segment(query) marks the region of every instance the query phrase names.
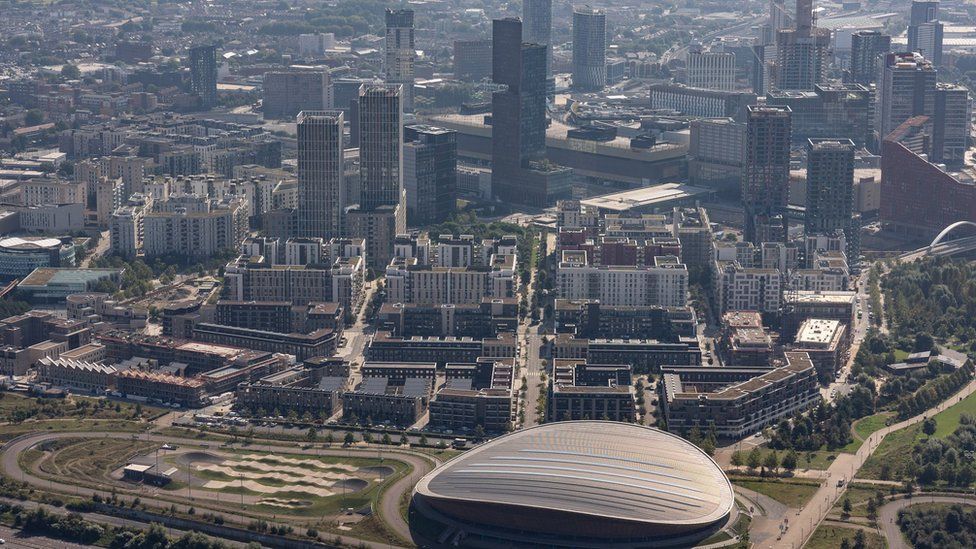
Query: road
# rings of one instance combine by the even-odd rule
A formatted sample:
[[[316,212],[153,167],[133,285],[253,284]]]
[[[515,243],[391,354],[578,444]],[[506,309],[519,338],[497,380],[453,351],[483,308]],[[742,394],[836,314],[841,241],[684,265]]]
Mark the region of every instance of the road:
[[[300,450],[305,454],[345,457],[362,457],[366,453],[380,451],[386,456],[408,464],[413,468],[414,473],[395,482],[383,493],[378,510],[380,518],[403,540],[411,540],[409,526],[399,511],[400,498],[422,476],[434,468],[438,461],[433,458],[398,449],[386,447],[374,447],[369,449],[336,449],[312,448]],[[102,438],[125,439],[134,438],[132,433],[102,432],[50,432],[33,434],[13,440],[4,445],[0,459],[0,471],[10,478],[19,479],[41,489],[88,498],[97,493],[103,496],[109,496],[109,490],[100,490],[67,484],[51,479],[43,479],[37,476],[33,470],[23,470],[18,463],[18,456],[29,448],[46,441],[76,438]],[[116,488],[117,493],[140,498],[144,503],[167,509],[173,502],[172,497],[163,498],[161,494],[136,490],[124,490]],[[152,434],[139,434],[134,437],[143,441],[175,444],[179,446],[200,446],[203,441],[192,439],[182,439]],[[243,525],[251,518],[226,512],[227,508],[218,502],[214,510],[223,511],[228,522]],[[295,446],[278,446],[273,443],[257,445],[260,449],[275,453],[295,453]],[[177,508],[185,514],[191,505],[177,504]],[[372,548],[390,547],[388,544],[365,543]],[[359,544],[360,540],[353,538],[346,538],[345,543]],[[194,494],[195,501],[198,507],[203,494]]]
[[[839,453],[827,471],[828,477],[804,508],[795,516],[790,518],[790,527],[779,542],[774,545],[777,549],[785,547],[801,547],[819,525],[846,490],[848,481],[853,478],[864,463],[877,448],[887,434],[913,425],[955,404],[976,391],[975,379],[954,396],[916,416],[876,431],[869,436],[855,454]],[[838,487],[836,482],[841,479],[845,480],[842,486]],[[763,532],[767,537],[770,532]]]
[[[839,376],[826,387],[821,389],[822,396],[829,402],[838,396],[847,394],[850,390],[849,376],[857,355],[870,327],[870,322],[867,307],[869,300],[867,281],[868,276],[866,270],[857,280],[855,285],[856,295],[856,307],[859,312],[855,314],[852,327],[853,333],[851,345],[848,351],[848,357]]]
[[[903,498],[889,502],[878,509],[878,523],[887,542],[888,549],[911,549],[910,545],[902,534],[897,523],[898,512],[903,509],[912,505],[924,503],[940,503],[970,505],[976,505],[976,501],[973,497],[957,496],[924,496],[920,495],[909,498]]]

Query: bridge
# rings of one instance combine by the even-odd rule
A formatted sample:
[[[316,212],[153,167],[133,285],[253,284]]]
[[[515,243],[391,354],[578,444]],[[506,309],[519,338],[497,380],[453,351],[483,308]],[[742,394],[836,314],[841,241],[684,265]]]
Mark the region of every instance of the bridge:
[[[957,221],[944,228],[933,240],[928,246],[907,252],[899,256],[900,261],[910,262],[925,256],[937,257],[946,256],[951,256],[969,252],[976,251],[976,235],[958,238],[944,242],[943,240],[953,231],[958,228],[966,226],[976,228],[976,222],[968,221]]]

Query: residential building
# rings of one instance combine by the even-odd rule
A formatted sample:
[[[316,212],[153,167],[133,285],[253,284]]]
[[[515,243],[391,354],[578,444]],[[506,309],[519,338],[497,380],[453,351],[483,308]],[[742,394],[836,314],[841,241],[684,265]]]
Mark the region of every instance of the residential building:
[[[248,227],[248,209],[240,200],[234,199],[217,200],[200,198],[194,195],[183,195],[154,203],[154,210],[143,215],[143,236],[142,249],[147,257],[174,255],[186,257],[210,257],[229,250],[236,250],[246,235]]]
[[[350,422],[363,422],[368,424],[386,423],[401,427],[407,427],[417,422],[426,409],[431,391],[431,384],[429,379],[408,378],[402,385],[392,385],[386,378],[378,377],[363,378],[362,382],[354,391],[346,391],[343,395],[343,418]]]
[[[862,30],[852,33],[851,55],[849,68],[845,73],[845,82],[858,83],[866,86],[877,82],[882,57],[891,51],[891,36],[875,30]]]
[[[945,164],[950,168],[958,169],[966,163],[966,153],[969,147],[970,129],[972,117],[972,105],[969,90],[966,86],[953,84],[937,83],[935,91],[935,101],[932,140],[932,162]]]
[[[652,339],[589,339],[577,338],[568,334],[557,334],[553,346],[553,358],[584,359],[589,364],[614,365],[630,365],[634,374],[659,373],[661,366],[678,365],[701,365],[701,350],[695,338],[681,338],[676,342],[664,342]]]
[[[480,358],[475,363],[467,364],[452,363],[445,366],[446,382],[436,393],[429,406],[430,412],[429,428],[459,432],[474,432],[479,426],[485,433],[502,433],[511,430],[517,407],[517,399],[514,386],[516,368],[514,359]]]
[[[586,252],[564,251],[556,273],[557,296],[564,299],[594,299],[611,306],[631,305],[636,306],[657,305],[667,307],[683,307],[687,301],[688,281],[688,269],[674,256],[655,256],[651,265],[593,265],[587,258]]]
[[[216,46],[211,45],[196,46],[189,50],[190,62],[191,91],[199,98],[200,107],[204,110],[212,109],[217,103],[217,87],[218,71],[216,51]]]
[[[831,380],[838,374],[845,364],[847,335],[845,325],[836,320],[810,318],[803,321],[799,327],[791,349],[795,352],[807,353],[815,367],[821,382],[825,383]]]
[[[918,52],[937,66],[942,64],[943,35],[944,29],[943,25],[939,20],[939,2],[935,0],[912,0],[907,36],[908,40],[907,51],[912,52]]]
[[[502,332],[514,332],[518,323],[518,304],[516,298],[490,298],[484,297],[479,304],[409,304],[385,302],[377,314],[377,325],[382,329],[403,337],[424,336],[447,336],[480,338],[493,337]]]
[[[287,301],[297,305],[321,302],[337,302],[347,311],[357,310],[364,296],[362,290],[366,269],[364,257],[340,257],[330,258],[329,263],[321,265],[275,265],[265,259],[241,256],[225,266],[225,284],[228,289],[226,298],[236,301]]]
[[[699,391],[695,383],[684,383],[679,373],[665,373],[658,385],[659,401],[663,417],[670,431],[687,433],[693,428],[697,428],[702,432],[714,431],[719,438],[741,439],[815,406],[821,399],[814,365],[805,353],[786,353],[787,364],[746,381],[712,391]],[[724,368],[711,368],[720,376]]]
[[[689,180],[692,185],[701,186],[729,191],[738,189],[741,183],[746,153],[746,125],[735,121],[731,118],[700,118],[692,120],[690,124],[689,171]]]
[[[457,132],[437,127],[425,125],[412,125],[404,127],[403,165],[407,223],[412,226],[424,226],[439,223],[448,219],[455,212],[457,197]]]
[[[721,332],[716,351],[721,355],[725,366],[738,367],[747,367],[770,368],[773,351],[772,339],[763,326],[760,313],[755,311],[727,311],[722,315]]]
[[[736,63],[735,53],[720,51],[703,51],[701,44],[695,44],[689,49],[686,59],[686,82],[689,87],[725,91],[733,91],[735,87]]]
[[[413,104],[416,50],[414,36],[414,11],[410,9],[392,9],[388,8],[385,12],[385,61],[384,65],[385,81],[389,84],[395,85],[400,84],[403,101],[402,108],[404,112],[413,112]]]
[[[335,377],[325,376],[318,379],[311,371],[304,369],[297,370],[293,369],[266,376],[255,382],[242,384],[236,389],[236,407],[249,411],[258,417],[296,414],[300,417],[308,414],[312,417],[323,419],[330,417],[340,410],[342,394],[348,389],[348,381],[346,377]]]
[[[341,236],[343,232],[343,216],[348,200],[344,178],[343,132],[344,118],[342,110],[326,111],[302,111],[298,117],[298,155],[299,227],[300,235],[306,237],[333,238]]]
[[[878,83],[878,105],[876,111],[877,120],[875,127],[878,132],[878,142],[883,141],[893,131],[910,118],[917,116],[933,117],[935,113],[935,96],[937,72],[930,61],[917,53],[889,53],[884,58]]]
[[[778,32],[776,41],[777,63],[776,88],[783,90],[809,90],[822,81],[827,67],[831,33],[828,29],[815,27],[813,17],[813,0],[797,0],[795,29],[783,29]]]
[[[268,72],[264,74],[262,111],[265,119],[277,119],[292,118],[304,111],[319,111],[333,108],[332,95],[332,87],[328,70],[290,70]]]
[[[604,11],[586,6],[576,6],[573,10],[573,48],[572,52],[573,88],[582,91],[600,91],[606,86],[606,54],[607,44],[606,15]]]
[[[763,106],[748,106],[745,168],[742,179],[741,198],[745,207],[746,223],[745,238],[751,242],[786,240],[786,221],[785,214],[789,197],[790,144],[791,136],[791,109],[787,107]],[[764,225],[770,234],[764,235]],[[780,238],[762,238],[765,236],[777,236]]]
[[[550,388],[548,417],[550,421],[593,420],[603,420],[633,422],[637,417],[634,389],[632,385],[631,367],[627,365],[598,365],[572,359],[554,359],[552,379]]]
[[[853,261],[857,261],[860,254],[859,243],[860,217],[854,215],[854,165],[855,145],[850,139],[809,139],[807,149],[807,185],[804,228],[807,235],[829,234],[838,231],[844,231],[847,246],[843,253]]]
[[[636,306],[632,305],[614,306],[606,305],[597,300],[580,300],[556,299],[554,309],[555,332],[560,333],[568,333],[580,338],[595,339],[603,338],[616,339],[654,339],[669,341],[682,337],[695,337],[697,328],[694,311],[688,307]]]

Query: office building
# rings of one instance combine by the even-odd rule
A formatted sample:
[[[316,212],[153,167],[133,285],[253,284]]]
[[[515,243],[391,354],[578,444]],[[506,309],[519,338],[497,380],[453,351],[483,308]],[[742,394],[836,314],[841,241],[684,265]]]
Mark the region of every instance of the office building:
[[[815,85],[813,91],[781,90],[773,90],[766,94],[766,106],[785,106],[791,109],[791,125],[792,147],[797,148],[805,145],[808,138],[832,138],[840,136],[851,139],[857,147],[869,147],[875,143],[874,126],[875,97],[873,89],[857,83],[828,83]]]
[[[403,165],[407,223],[411,226],[424,226],[439,223],[448,219],[456,209],[457,193],[457,132],[437,127],[424,125],[412,125],[404,128]]]
[[[346,186],[344,179],[343,133],[344,115],[340,110],[326,111],[302,111],[298,117],[298,149],[299,233],[305,237],[334,238],[342,235],[344,209],[347,205]]]
[[[930,61],[916,53],[889,53],[884,58],[877,87],[878,100],[876,129],[879,141],[883,141],[893,131],[908,119],[917,116],[933,117],[935,112],[935,94],[937,78],[937,72]]]
[[[218,70],[216,54],[216,46],[207,45],[194,47],[189,50],[190,62],[191,92],[199,98],[200,107],[205,110],[213,108],[217,102],[217,74]]]
[[[745,238],[754,243],[776,240],[785,240],[786,224],[785,212],[788,205],[791,131],[791,111],[789,107],[764,106],[749,106],[746,133],[746,157],[741,189],[741,199],[745,207],[746,223]],[[771,235],[776,232],[773,227],[781,223],[782,233],[778,238],[762,238],[766,226]]]
[[[491,137],[492,191],[494,196],[504,202],[540,207],[551,205],[558,199],[570,197],[571,170],[546,162],[546,95],[545,72],[546,47],[523,42],[521,21],[514,18],[493,20],[492,81],[507,88],[492,93]]]
[[[606,15],[604,11],[586,6],[576,6],[573,11],[573,48],[572,52],[573,88],[582,91],[600,91],[606,86],[606,51],[607,47],[606,24]]]
[[[828,53],[830,46],[830,30],[813,26],[813,0],[798,0],[796,4],[796,17],[795,28],[780,30],[777,35],[776,45],[777,61],[776,87],[781,90],[809,90],[823,80],[828,61]]]
[[[416,53],[414,35],[414,11],[410,9],[392,9],[388,8],[385,12],[385,82],[393,85],[400,84],[402,88],[402,108],[404,112],[413,112],[413,102],[415,71],[415,61]]]
[[[908,41],[907,48],[908,52],[917,52],[930,61],[936,66],[941,65],[943,42],[943,25],[939,20],[939,2],[931,0],[912,0],[909,23],[907,33]]]
[[[358,101],[360,137],[360,196],[359,205],[346,211],[347,235],[366,239],[368,264],[370,268],[382,269],[388,264],[393,254],[393,245],[396,235],[406,231],[406,209],[403,182],[403,165],[402,86],[362,85]]]
[[[714,430],[717,436],[738,439],[748,436],[783,419],[787,419],[816,405],[821,400],[815,367],[806,353],[792,352],[785,355],[787,364],[746,381],[711,391],[699,391],[697,382],[685,383],[679,373],[665,373],[658,385],[660,406],[670,431],[686,433],[695,427],[703,431]],[[723,368],[712,368],[714,375],[722,375]]]
[[[541,45],[546,47],[545,71],[547,94],[552,95],[554,88],[554,82],[552,70],[552,0],[522,0],[523,40],[528,43]]]
[[[805,231],[807,235],[828,234],[838,231],[844,231],[847,247],[844,251],[848,259],[855,262],[860,255],[858,235],[860,231],[859,215],[855,221],[853,208],[854,202],[854,143],[848,139],[809,139],[807,149],[807,187],[805,209]]]
[[[453,50],[453,68],[454,78],[461,81],[478,82],[486,78],[490,78],[492,69],[492,41],[488,39],[477,39],[473,40],[455,40]]]
[[[263,79],[263,98],[262,109],[265,119],[277,119],[292,118],[304,111],[318,111],[333,108],[332,99],[332,87],[328,70],[291,70],[269,72],[265,73]]]
[[[687,55],[686,62],[686,82],[689,87],[725,91],[733,91],[735,86],[736,64],[736,55],[731,52],[721,52],[703,51],[702,46],[697,44],[692,46]]]
[[[845,73],[845,81],[851,83],[857,83],[867,86],[877,81],[882,57],[891,51],[891,36],[882,33],[874,30],[862,30],[852,34],[851,56],[849,69]]]
[[[966,159],[966,153],[969,143],[972,114],[972,105],[969,90],[966,86],[946,83],[937,83],[935,91],[935,103],[932,133],[932,162],[943,163],[950,169],[954,169],[964,166]]]

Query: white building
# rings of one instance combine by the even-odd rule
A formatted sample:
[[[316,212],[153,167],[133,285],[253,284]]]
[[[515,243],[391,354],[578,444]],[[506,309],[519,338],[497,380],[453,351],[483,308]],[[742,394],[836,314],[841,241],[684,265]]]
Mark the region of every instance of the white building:
[[[686,266],[672,256],[655,256],[653,265],[643,266],[592,266],[586,260],[585,252],[564,251],[557,273],[557,291],[560,298],[576,300],[588,299],[597,300],[602,304],[610,306],[646,306],[653,305],[669,307],[686,306],[688,294],[688,272]]]
[[[704,51],[699,47],[690,49],[686,59],[687,85],[691,87],[724,91],[732,91],[735,86],[735,54],[730,52],[716,52]]]

